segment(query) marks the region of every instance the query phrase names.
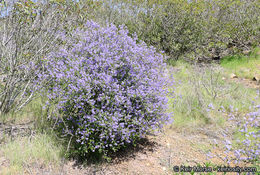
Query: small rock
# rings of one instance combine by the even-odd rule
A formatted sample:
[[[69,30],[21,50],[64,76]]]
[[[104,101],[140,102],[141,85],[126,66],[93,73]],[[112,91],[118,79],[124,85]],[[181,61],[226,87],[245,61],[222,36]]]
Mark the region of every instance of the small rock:
[[[180,151],[180,155],[185,155],[185,152]]]
[[[260,77],[256,76],[254,76],[252,80],[255,81],[260,82]]]
[[[222,80],[226,80],[226,78],[224,77],[222,77]]]
[[[248,55],[250,52],[250,50],[247,50],[243,51],[244,56],[245,55]]]
[[[170,143],[168,143],[166,144],[168,148],[170,147]]]
[[[238,78],[238,76],[233,73],[229,76],[232,78]]]

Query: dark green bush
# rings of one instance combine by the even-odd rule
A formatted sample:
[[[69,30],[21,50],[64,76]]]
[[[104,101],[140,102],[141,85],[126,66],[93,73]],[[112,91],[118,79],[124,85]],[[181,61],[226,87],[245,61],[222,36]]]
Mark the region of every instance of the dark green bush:
[[[228,0],[201,1],[191,2],[184,0],[176,0],[172,1],[168,0],[162,1],[129,1],[125,0],[125,6],[132,6],[135,8],[127,8],[127,10],[121,10],[120,12],[124,18],[119,18],[114,22],[117,24],[126,24],[131,34],[135,33],[138,35],[139,39],[144,41],[149,45],[153,45],[159,50],[163,50],[168,54],[170,59],[176,59],[201,60],[203,61],[215,59],[219,59],[224,56],[240,52],[251,49],[259,44],[260,36],[260,27],[258,14],[260,13],[259,4],[257,0],[250,1]],[[133,19],[133,15],[126,15],[129,14],[135,14]]]

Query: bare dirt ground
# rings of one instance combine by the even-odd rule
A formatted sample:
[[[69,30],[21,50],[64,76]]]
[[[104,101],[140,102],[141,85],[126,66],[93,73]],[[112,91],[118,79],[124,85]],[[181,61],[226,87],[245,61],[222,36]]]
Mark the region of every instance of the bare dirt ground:
[[[259,74],[255,74],[252,79],[246,78],[237,77],[235,78],[229,78],[226,80],[231,81],[242,84],[247,87],[250,88],[256,89],[260,89],[260,76]],[[260,63],[259,65],[258,63],[257,67],[260,71]],[[260,54],[260,50],[258,54],[259,56]]]
[[[228,81],[233,81],[237,83],[240,83],[246,86],[247,87],[255,89],[260,89],[260,82],[254,81],[250,79],[240,78],[235,78],[231,80]]]

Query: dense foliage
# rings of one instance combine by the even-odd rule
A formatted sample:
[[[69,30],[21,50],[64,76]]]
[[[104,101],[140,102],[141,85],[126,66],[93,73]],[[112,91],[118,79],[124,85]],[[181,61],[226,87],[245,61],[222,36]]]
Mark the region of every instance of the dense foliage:
[[[163,73],[165,68],[164,57],[152,48],[147,47],[145,43],[141,42],[137,44],[137,40],[128,36],[128,32],[122,25],[119,29],[113,25],[105,27],[101,27],[95,22],[89,21],[85,26],[86,30],[77,29],[71,36],[63,34],[61,38],[65,45],[60,50],[53,52],[43,60],[46,72],[37,74],[41,80],[48,80],[47,93],[50,104],[54,104],[57,108],[58,112],[53,114],[58,123],[58,127],[68,136],[72,138],[71,142],[76,153],[80,155],[84,155],[89,152],[107,153],[107,151],[111,150],[115,151],[128,143],[133,143],[147,133],[161,126],[170,119],[166,111],[168,89],[164,87],[170,82],[164,78]]]
[[[195,1],[179,0],[144,1],[129,1],[125,0],[119,13],[122,18],[115,18],[115,23],[120,24],[125,23],[128,27],[131,33],[137,33],[138,37],[150,45],[155,46],[158,50],[163,50],[169,55],[171,60],[183,59],[195,61],[206,61],[214,59],[219,59],[227,55],[241,52],[248,51],[253,47],[259,45],[260,35],[259,13],[260,13],[259,1],[255,0],[251,1],[229,0],[217,0],[211,1],[199,0]]]

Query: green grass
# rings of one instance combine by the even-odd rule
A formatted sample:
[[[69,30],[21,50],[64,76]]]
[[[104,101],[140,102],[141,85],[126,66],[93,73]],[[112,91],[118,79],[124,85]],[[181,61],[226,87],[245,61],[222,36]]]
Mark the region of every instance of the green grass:
[[[260,56],[259,51],[260,53],[260,48],[256,48],[254,51],[249,54],[249,56],[237,55],[225,57],[221,60],[221,66],[225,68],[226,73],[230,74],[233,73],[237,75],[238,77],[251,79],[255,76],[260,76]]]
[[[257,98],[257,93],[256,89],[249,88],[238,82],[227,81],[221,77],[226,77],[228,73],[232,72],[235,66],[231,64],[237,62],[237,66],[244,67],[251,66],[252,60],[248,61],[251,63],[244,64],[238,60],[228,60],[231,61],[226,63],[224,68],[218,65],[210,65],[202,69],[198,69],[184,62],[176,62],[175,65],[180,71],[174,73],[174,77],[178,83],[175,90],[176,98],[168,100],[171,107],[170,111],[174,113],[174,123],[172,124],[172,128],[179,129],[187,131],[206,126],[212,126],[217,129],[226,127],[228,117],[227,116],[231,111],[230,107],[232,106],[234,110],[237,110],[236,117],[243,117],[246,113],[250,112],[250,107],[254,106],[252,102],[256,104],[260,104],[260,98]],[[192,145],[206,152],[210,148],[205,145],[199,145]],[[245,138],[237,133],[234,136],[235,139],[243,139]],[[214,109],[208,110],[208,105],[210,104],[214,105]],[[224,106],[225,112],[220,112],[217,110]],[[232,67],[227,67],[226,65],[230,65]],[[255,59],[259,62],[258,58]],[[240,145],[234,145],[235,147]]]
[[[248,112],[248,108],[251,104],[251,100],[256,96],[256,90],[248,88],[240,84],[232,82],[228,82],[221,78],[226,75],[221,67],[216,65],[215,66],[206,68],[202,70],[193,67],[187,63],[183,62],[176,62],[175,64],[179,71],[174,73],[173,77],[175,78],[177,83],[175,91],[176,97],[175,99],[169,99],[169,103],[171,107],[169,111],[174,113],[174,122],[173,126],[176,128],[195,128],[198,126],[202,126],[210,124],[213,124],[220,127],[224,127],[226,119],[221,112],[215,112],[222,106],[228,110],[231,105],[235,110],[236,108],[242,113]],[[215,110],[208,111],[208,107],[209,103],[213,105]]]
[[[26,171],[26,167],[31,165],[42,166],[47,166],[51,164],[57,167],[61,161],[61,159],[62,147],[56,144],[55,140],[51,135],[43,134],[39,134],[31,138],[27,137],[19,137],[12,141],[10,141],[4,145],[0,148],[0,154],[2,151],[4,157],[10,162],[9,167],[5,167],[0,173],[5,174],[16,174],[21,173]]]
[[[3,157],[8,160],[9,166],[2,169],[0,167],[0,174],[19,174],[28,173],[28,167],[33,166],[50,166],[49,165],[56,167],[60,164],[63,154],[64,149],[63,145],[59,144],[54,135],[48,130],[48,132],[44,131],[44,129],[48,128],[46,120],[46,116],[45,112],[42,108],[44,104],[44,99],[41,97],[35,99],[27,105],[21,111],[14,113],[9,113],[5,115],[0,115],[0,122],[5,123],[8,125],[24,124],[28,123],[33,122],[33,129],[36,133],[36,135],[31,137],[29,136],[15,138],[15,140],[13,140],[8,136],[3,137],[2,144],[0,148],[0,158]]]
[[[42,116],[43,112],[42,107],[44,104],[43,99],[40,97],[35,99],[27,105],[21,111],[15,112],[10,112],[7,114],[2,114],[0,117],[0,122],[7,123],[19,124],[22,123],[28,123],[28,122],[37,120]]]

